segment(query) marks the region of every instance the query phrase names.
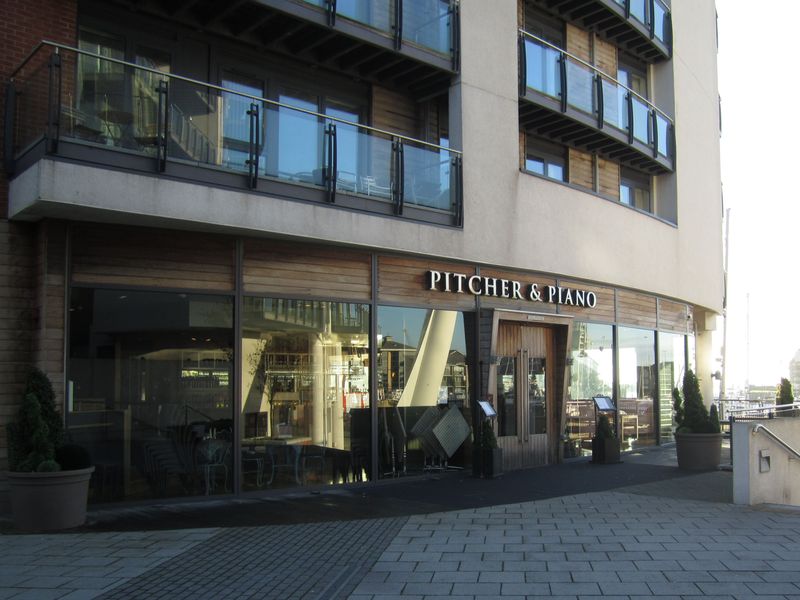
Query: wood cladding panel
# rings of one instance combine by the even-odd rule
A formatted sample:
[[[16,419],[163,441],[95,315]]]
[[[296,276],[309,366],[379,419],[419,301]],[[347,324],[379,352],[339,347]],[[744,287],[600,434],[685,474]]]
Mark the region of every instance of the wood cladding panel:
[[[569,182],[573,184],[581,186],[591,190],[594,189],[594,166],[593,155],[570,147],[569,152]]]
[[[573,315],[580,320],[606,322],[614,322],[616,316],[615,305],[615,293],[613,288],[589,285],[578,282],[566,280],[559,280],[559,286],[568,288],[589,291],[596,294],[597,300],[596,308],[580,307],[565,305],[559,305],[559,313]]]
[[[592,47],[591,34],[588,32],[568,23],[566,26],[567,52],[568,52],[587,62],[591,63],[592,59]]]
[[[426,275],[429,270],[458,273],[470,276],[475,274],[474,268],[465,265],[391,256],[379,256],[378,261],[378,302],[431,306],[448,309],[461,310],[473,310],[475,306],[474,295],[454,293],[430,290]]]
[[[521,295],[527,299],[529,285],[537,283],[540,291],[546,286],[555,284],[555,279],[522,272],[485,268],[481,268],[480,276],[521,282]],[[556,312],[555,305],[542,302],[536,302],[525,299],[521,300],[512,298],[502,298],[486,296],[481,296],[481,307],[509,309],[536,312]]]
[[[141,228],[88,225],[75,226],[72,235],[72,282],[101,285],[123,285],[222,291],[233,291],[235,276],[235,245],[232,239],[204,234]]]
[[[600,193],[614,198],[619,200],[620,176],[620,168],[619,164],[598,157],[598,185]]]
[[[419,137],[419,123],[416,105],[412,99],[405,95],[373,84],[372,93],[372,117],[371,122],[374,127],[403,134],[414,138]]]
[[[594,63],[602,72],[615,78],[617,77],[617,50],[614,44],[605,41],[596,35],[594,35]]]
[[[655,329],[657,320],[656,309],[656,298],[652,296],[630,291],[622,290],[617,291],[617,322],[624,325],[631,325]]]
[[[658,330],[667,330],[682,333],[686,333],[690,322],[688,318],[689,312],[687,304],[678,303],[662,299],[658,299]]]
[[[369,301],[371,297],[371,262],[369,254],[353,251],[270,241],[248,240],[244,244],[243,267],[243,281],[245,293],[272,294],[299,298],[306,297],[336,298]]]

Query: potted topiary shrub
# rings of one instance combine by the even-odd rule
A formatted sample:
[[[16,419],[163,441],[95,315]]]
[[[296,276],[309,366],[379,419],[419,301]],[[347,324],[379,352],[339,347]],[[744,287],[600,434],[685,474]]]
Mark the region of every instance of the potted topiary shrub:
[[[720,461],[722,435],[716,406],[712,405],[710,414],[704,405],[697,378],[691,370],[687,370],[683,379],[683,393],[677,388],[673,388],[673,406],[676,425],[675,436],[679,468],[689,470],[709,470],[718,468]]]
[[[607,415],[601,414],[598,419],[595,436],[592,439],[592,463],[597,464],[615,464],[620,462],[620,450],[619,443],[615,435],[609,419]]]
[[[34,369],[29,376],[23,400],[16,421],[7,425],[9,459],[8,479],[12,512],[17,528],[27,531],[44,531],[77,527],[85,522],[89,480],[94,469],[84,448],[63,444],[63,428],[61,417],[55,407],[55,396],[49,380],[43,372]]]
[[[481,476],[488,479],[495,478],[503,474],[502,463],[502,449],[498,447],[497,440],[493,429],[491,420],[485,418],[482,422],[478,443],[481,465]]]

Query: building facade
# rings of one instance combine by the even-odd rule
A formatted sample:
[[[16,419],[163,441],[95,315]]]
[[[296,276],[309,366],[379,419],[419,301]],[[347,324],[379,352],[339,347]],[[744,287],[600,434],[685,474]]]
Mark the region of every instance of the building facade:
[[[497,414],[493,422],[507,470],[552,463],[586,452],[597,415],[594,396],[609,396],[617,435],[625,450],[672,439],[671,390],[687,367],[696,369],[710,399],[711,331],[722,302],[721,207],[714,3],[648,0],[586,0],[578,2],[447,0],[247,0],[222,7],[208,0],[35,2],[4,2],[4,12],[25,25],[2,39],[4,80],[3,289],[0,418],[6,423],[16,413],[26,372],[33,364],[48,372],[59,394],[69,438],[89,449],[97,468],[90,499],[101,502],[337,484],[473,466],[474,435],[486,400]]]

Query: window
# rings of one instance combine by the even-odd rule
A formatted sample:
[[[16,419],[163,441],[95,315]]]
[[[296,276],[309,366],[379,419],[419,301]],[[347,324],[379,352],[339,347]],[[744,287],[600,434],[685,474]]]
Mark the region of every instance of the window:
[[[644,445],[656,444],[656,425],[654,411],[654,402],[656,387],[655,335],[654,331],[623,327],[617,327],[618,341],[618,416],[623,450]]]
[[[620,201],[624,204],[652,213],[653,211],[651,195],[651,176],[623,167],[621,171],[620,196]]]
[[[673,441],[673,427],[672,390],[676,387],[681,388],[685,370],[685,358],[686,336],[679,334],[658,332],[659,354],[659,439],[661,443]]]
[[[566,181],[567,172],[566,163],[566,150],[563,146],[538,138],[531,136],[526,136],[526,147],[525,170],[529,172],[562,182]]]
[[[446,464],[464,467],[470,464],[469,442],[471,426],[468,361],[464,313],[450,310],[391,307],[382,306],[378,308],[377,367],[378,407],[378,445],[380,476],[391,476],[423,471],[428,468]]]

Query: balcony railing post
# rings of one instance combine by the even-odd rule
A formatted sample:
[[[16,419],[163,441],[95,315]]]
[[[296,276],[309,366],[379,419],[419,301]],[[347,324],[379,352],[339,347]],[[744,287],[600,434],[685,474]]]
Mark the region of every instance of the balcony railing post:
[[[655,0],[649,0],[648,5],[648,15],[645,16],[648,22],[649,36],[651,39],[655,39]]]
[[[631,13],[631,8],[630,4],[631,0],[625,0],[624,7],[625,18],[629,20]]]
[[[328,203],[335,203],[338,165],[336,133],[336,124],[330,121],[325,128],[325,136],[326,140],[325,149],[325,164],[323,170],[324,185],[326,190]]]
[[[657,158],[658,154],[658,131],[657,114],[655,110],[651,109],[649,112],[649,125],[652,133],[651,137],[652,141],[653,158]]]
[[[325,8],[328,26],[333,27],[335,24],[337,7],[336,6],[336,0],[325,0]]]
[[[460,35],[461,31],[460,26],[460,4],[455,0],[450,0],[450,7],[451,29],[451,49],[452,67],[453,71],[459,71],[460,65]]]
[[[61,57],[57,49],[50,57],[48,69],[48,117],[46,135],[48,152],[53,153],[57,152],[60,129],[60,102],[62,89],[61,64]]]
[[[559,57],[560,94],[560,108],[561,112],[566,112],[568,103],[567,64],[567,57],[564,52],[560,52]]]
[[[391,190],[393,203],[395,208],[395,214],[402,215],[404,206],[404,151],[402,138],[394,138],[392,144],[393,161]]]
[[[248,184],[251,189],[257,188],[258,170],[260,147],[260,122],[259,105],[256,103],[251,103],[250,108],[246,113],[249,117],[249,134],[248,157],[246,161],[248,168]]]
[[[625,97],[626,99],[628,134],[628,144],[633,144],[634,136],[634,124],[633,101],[633,96],[631,92],[627,92]]]
[[[402,46],[402,37],[403,33],[402,29],[403,19],[403,0],[394,0],[394,9],[393,13],[394,23],[394,46],[396,50],[400,50]]]
[[[7,83],[5,97],[4,130],[4,166],[6,174],[10,176],[14,173],[15,169],[14,150],[15,116],[16,112],[16,93],[15,82],[12,80]]]
[[[169,137],[170,109],[168,90],[168,81],[161,79],[156,88],[158,95],[156,148],[157,154],[157,170],[163,173],[166,169],[167,150]]]
[[[463,199],[462,159],[459,155],[451,159],[451,188],[454,199],[453,203],[455,212],[455,225],[458,227],[463,227],[464,208]]]
[[[518,54],[519,76],[519,96],[525,96],[527,88],[527,59],[525,41],[525,35],[520,31],[518,41]]]
[[[595,89],[597,104],[597,125],[599,129],[602,129],[604,125],[604,92],[602,83],[602,79],[599,73],[597,73],[594,78],[595,84]]]

